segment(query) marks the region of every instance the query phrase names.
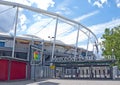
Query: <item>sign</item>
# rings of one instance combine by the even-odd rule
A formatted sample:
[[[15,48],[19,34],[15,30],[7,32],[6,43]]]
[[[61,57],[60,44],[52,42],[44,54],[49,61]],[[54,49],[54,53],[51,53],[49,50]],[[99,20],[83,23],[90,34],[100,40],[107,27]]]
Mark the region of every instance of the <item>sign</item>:
[[[34,51],[34,54],[33,59],[36,60],[40,60],[40,53],[38,51]]]
[[[54,70],[55,69],[55,65],[52,65],[51,64],[50,69]]]
[[[42,50],[42,46],[34,45],[30,45],[30,55],[31,59],[30,60],[31,64],[42,64],[42,57],[43,51]]]

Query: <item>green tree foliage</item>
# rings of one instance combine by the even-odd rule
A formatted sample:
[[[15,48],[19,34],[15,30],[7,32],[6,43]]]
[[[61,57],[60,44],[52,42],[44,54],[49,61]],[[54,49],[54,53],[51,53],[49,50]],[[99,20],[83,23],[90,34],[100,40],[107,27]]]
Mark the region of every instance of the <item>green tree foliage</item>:
[[[104,39],[102,43],[104,49],[103,52],[104,57],[105,56],[109,56],[109,55],[113,56],[114,55],[117,60],[116,65],[118,65],[119,69],[120,67],[120,26],[116,27],[115,27],[111,29],[110,28],[106,28],[104,33],[102,37],[102,39]]]

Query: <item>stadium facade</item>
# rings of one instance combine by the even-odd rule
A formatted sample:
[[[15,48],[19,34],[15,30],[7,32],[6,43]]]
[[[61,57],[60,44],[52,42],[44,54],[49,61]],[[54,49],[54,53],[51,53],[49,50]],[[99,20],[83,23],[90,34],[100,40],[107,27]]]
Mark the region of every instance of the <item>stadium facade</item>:
[[[16,80],[17,79],[53,78],[56,77],[57,79],[59,76],[60,78],[112,78],[110,64],[112,61],[104,61],[99,60],[98,61],[96,60],[96,56],[93,53],[92,51],[88,51],[82,48],[77,48],[76,57],[74,57],[75,51],[75,47],[71,45],[68,45],[63,43],[64,42],[58,41],[55,44],[54,56],[51,62],[53,42],[52,41],[47,41],[40,38],[32,35],[23,35],[23,36],[18,36],[15,41],[15,50],[14,50],[14,57],[12,57],[12,51],[13,51],[13,37],[9,35],[2,34],[0,35],[0,57],[2,59],[1,62],[3,62],[4,61],[4,63],[7,66],[6,69],[4,69],[4,71],[8,70],[8,74],[4,73],[6,77],[5,79],[2,80]],[[40,55],[40,58],[38,60],[34,60],[34,52],[38,51]],[[9,67],[9,62],[8,63],[5,63],[4,59],[6,59],[12,63],[10,64],[11,69],[7,69]],[[50,64],[52,63],[53,64],[55,65],[55,68],[52,69]],[[10,70],[13,69],[13,72],[15,72],[16,74],[12,74],[12,71]],[[16,69],[23,69],[21,71],[18,71]],[[86,56],[86,52],[88,52],[87,56]],[[23,76],[17,74],[22,74]],[[9,75],[8,74],[11,74],[11,76]],[[20,68],[17,67],[20,66]],[[9,73],[9,70],[11,73]],[[3,77],[1,78],[1,81]],[[15,77],[14,75],[16,75]]]

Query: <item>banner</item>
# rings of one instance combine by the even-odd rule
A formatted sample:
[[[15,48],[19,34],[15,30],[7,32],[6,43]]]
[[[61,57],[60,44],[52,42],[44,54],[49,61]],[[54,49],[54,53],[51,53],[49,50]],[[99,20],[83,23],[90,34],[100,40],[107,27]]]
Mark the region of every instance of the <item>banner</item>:
[[[40,60],[40,52],[36,51],[34,51],[33,59],[36,60]]]

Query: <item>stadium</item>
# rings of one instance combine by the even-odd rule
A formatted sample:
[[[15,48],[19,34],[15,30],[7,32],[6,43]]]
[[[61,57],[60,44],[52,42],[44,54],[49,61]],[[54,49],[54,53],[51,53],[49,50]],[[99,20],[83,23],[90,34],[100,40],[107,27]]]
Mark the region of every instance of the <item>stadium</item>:
[[[98,41],[96,35],[89,29],[83,25],[75,21],[62,16],[58,14],[46,11],[41,9],[28,6],[16,3],[4,1],[0,1],[0,4],[5,6],[8,8],[0,12],[1,13],[11,10],[9,9],[13,9],[14,16],[13,19],[8,19],[6,20],[11,20],[12,26],[11,24],[9,25],[13,27],[9,30],[9,33],[0,32],[0,80],[4,80],[4,81],[8,80],[27,79],[33,79],[35,80],[41,78],[62,78],[89,79],[113,79],[113,73],[114,73],[112,69],[111,64],[115,62],[115,59],[112,57],[107,60],[105,59],[98,59],[99,57],[98,53],[99,53],[98,45]],[[19,21],[18,23],[19,17],[19,11],[23,10],[24,9],[30,12],[34,12],[40,14],[40,16],[45,18],[45,19],[49,17],[51,22],[47,22],[45,25],[41,26],[40,30],[34,33],[34,35],[30,34],[23,34],[16,30],[19,30]],[[70,40],[74,42],[74,44],[68,44],[64,42],[67,38],[63,39],[65,37],[59,37],[66,34],[63,34],[68,32],[66,30],[62,33],[57,33],[57,31],[61,29],[59,28],[68,27],[65,25],[66,23],[70,29],[75,28],[71,31],[75,30],[74,38],[70,38]],[[80,40],[81,40],[81,36],[85,36],[86,42],[86,49],[79,46]],[[51,30],[53,31],[48,33],[42,32],[43,28],[48,28],[47,31],[50,27],[50,32]],[[89,46],[90,42],[93,45],[92,50],[89,51]],[[5,25],[2,27],[1,25],[1,29],[5,29],[8,27]],[[52,22],[51,19],[53,20],[54,25],[51,27],[50,23]],[[59,27],[61,24],[65,24],[63,26]],[[6,16],[9,18],[12,16]],[[8,32],[8,29],[4,31]],[[44,38],[44,34],[45,36],[47,38]],[[40,36],[37,35],[42,35]]]

